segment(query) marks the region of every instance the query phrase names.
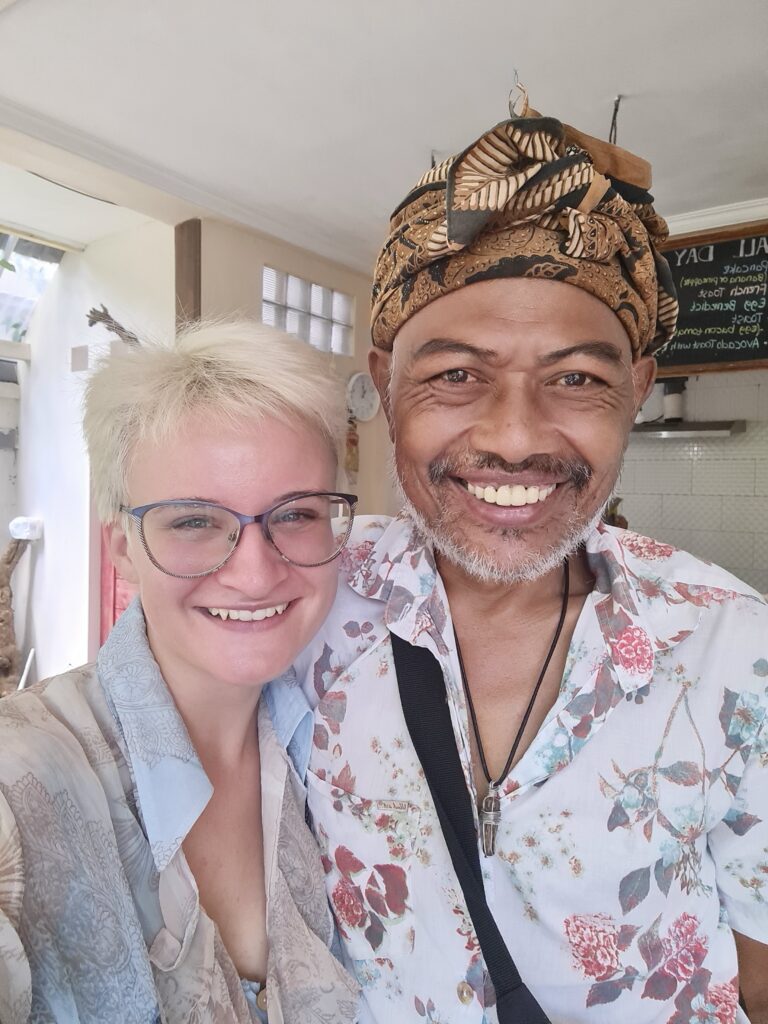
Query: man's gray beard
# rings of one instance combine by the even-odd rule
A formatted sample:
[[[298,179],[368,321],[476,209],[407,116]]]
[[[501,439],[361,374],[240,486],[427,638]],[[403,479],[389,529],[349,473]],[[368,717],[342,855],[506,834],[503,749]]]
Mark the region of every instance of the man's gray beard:
[[[475,550],[468,550],[455,540],[441,523],[430,525],[405,495],[400,486],[403,503],[403,509],[435,552],[471,578],[481,583],[508,585],[532,582],[544,576],[558,567],[581,547],[600,522],[609,498],[587,522],[578,516],[571,524],[563,537],[543,551],[533,553],[512,565],[500,564],[487,553]]]

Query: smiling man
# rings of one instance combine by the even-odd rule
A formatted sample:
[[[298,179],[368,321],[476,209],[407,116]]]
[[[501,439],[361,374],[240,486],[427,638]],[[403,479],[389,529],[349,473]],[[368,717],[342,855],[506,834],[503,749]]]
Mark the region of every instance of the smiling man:
[[[395,520],[361,522],[349,551],[337,604],[302,667],[317,708],[308,782],[309,805],[346,960],[364,988],[363,1022],[630,1022],[634,1024],[733,1024],[750,1020],[768,1021],[768,742],[764,725],[768,671],[768,612],[758,594],[723,571],[657,541],[605,526],[600,518],[618,477],[631,426],[655,379],[654,353],[673,333],[677,306],[668,270],[655,248],[667,230],[651,205],[647,164],[546,118],[531,116],[500,123],[461,154],[430,170],[396,210],[374,279],[371,367],[387,413],[405,508]]]

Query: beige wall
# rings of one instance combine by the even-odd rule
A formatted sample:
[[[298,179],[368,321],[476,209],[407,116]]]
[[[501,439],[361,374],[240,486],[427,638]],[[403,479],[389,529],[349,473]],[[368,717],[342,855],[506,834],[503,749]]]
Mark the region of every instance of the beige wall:
[[[262,266],[268,265],[351,295],[355,301],[355,353],[353,359],[329,355],[337,371],[345,381],[355,370],[367,370],[367,357],[370,344],[368,325],[370,294],[370,278],[297,247],[243,228],[213,220],[202,220],[202,290],[201,311],[203,317],[240,314],[261,319]],[[360,498],[359,511],[363,513],[393,513],[398,506],[390,480],[389,463],[390,448],[384,414],[380,409],[373,421],[359,424],[360,450],[360,470],[356,490]]]

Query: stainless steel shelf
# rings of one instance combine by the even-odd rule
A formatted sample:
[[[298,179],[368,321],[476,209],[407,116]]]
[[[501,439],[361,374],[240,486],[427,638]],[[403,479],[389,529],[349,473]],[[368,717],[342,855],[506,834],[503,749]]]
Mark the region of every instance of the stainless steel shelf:
[[[632,429],[632,434],[650,438],[658,439],[723,438],[746,432],[746,420],[735,420],[733,421],[709,422],[704,421],[700,422],[659,422],[636,424]]]

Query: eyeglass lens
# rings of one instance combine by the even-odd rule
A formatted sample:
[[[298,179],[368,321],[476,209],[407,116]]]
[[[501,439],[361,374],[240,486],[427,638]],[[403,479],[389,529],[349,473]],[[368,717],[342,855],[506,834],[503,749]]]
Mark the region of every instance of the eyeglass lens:
[[[241,528],[238,519],[230,512],[220,507],[189,502],[156,506],[145,513],[142,523],[145,544],[154,559],[162,569],[177,575],[197,575],[213,570],[225,561],[236,545]],[[285,559],[299,566],[312,566],[328,561],[340,552],[346,541],[351,522],[352,511],[348,501],[338,496],[312,495],[290,500],[273,509],[267,521],[267,531],[274,546]]]

